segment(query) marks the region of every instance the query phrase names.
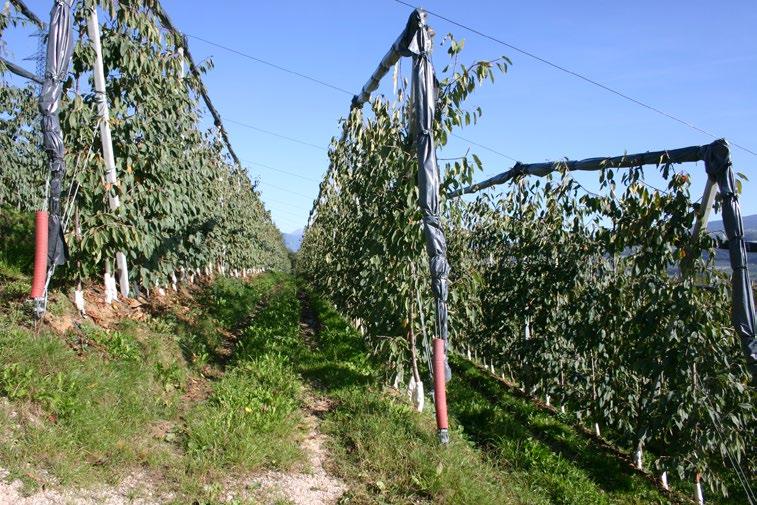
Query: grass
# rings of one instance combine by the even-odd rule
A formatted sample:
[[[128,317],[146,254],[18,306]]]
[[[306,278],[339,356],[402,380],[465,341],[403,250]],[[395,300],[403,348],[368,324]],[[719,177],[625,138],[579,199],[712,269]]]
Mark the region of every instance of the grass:
[[[289,468],[304,456],[297,446],[299,440],[298,427],[302,421],[300,406],[303,388],[287,355],[276,348],[287,342],[296,341],[299,336],[299,312],[293,309],[294,288],[290,281],[280,278],[278,288],[268,301],[267,307],[258,314],[253,324],[246,329],[238,342],[230,368],[214,386],[208,401],[199,404],[189,413],[186,431],[186,449],[194,464],[202,468],[232,468],[248,470],[263,467]],[[234,303],[224,302],[223,306],[231,309],[226,313],[235,313]],[[232,323],[236,318],[230,317],[226,324]]]
[[[530,400],[504,388],[494,377],[459,357],[452,359],[454,378],[448,386],[448,402],[457,420],[466,427],[466,433],[489,454],[492,460],[529,483],[529,487],[543,495],[553,504],[635,504],[668,503],[671,499],[651,485],[647,478],[633,471],[627,464],[558,417],[535,406]]]
[[[336,406],[325,417],[321,430],[331,435],[334,471],[348,482],[350,488],[345,503],[387,503],[498,504],[521,503],[549,503],[526,488],[523,481],[499,469],[469,443],[453,425],[452,444],[441,448],[437,442],[433,417],[428,411],[424,414],[415,413],[404,399],[380,386],[378,368],[369,358],[361,336],[344,321],[323,299],[312,297],[312,307],[320,323],[316,349],[303,362],[303,375],[321,387],[321,391],[333,399]]]
[[[172,492],[176,503],[225,503],[227,492],[219,482],[263,468],[289,468],[303,458],[297,444],[301,437],[301,384],[286,354],[251,344],[263,340],[296,339],[299,332],[297,307],[285,321],[279,315],[287,304],[298,307],[291,279],[267,274],[249,282],[222,279],[170,303],[154,305],[148,321],[121,320],[108,330],[84,320],[60,335],[44,325],[35,329],[26,299],[30,290],[29,265],[23,265],[24,252],[0,253],[0,465],[25,483],[27,492],[40,487],[88,487],[105,483],[114,485],[128,476],[144,471],[159,492]],[[50,313],[57,317],[77,320],[74,307],[63,293],[52,291]],[[192,395],[192,384],[206,384],[205,393]]]
[[[382,386],[381,364],[373,362],[360,335],[324,300],[314,295],[297,298],[299,288],[291,276],[268,274],[247,282],[222,278],[189,295],[153,304],[147,321],[122,320],[108,330],[86,321],[62,334],[30,325],[31,312],[24,301],[29,291],[29,265],[23,264],[24,253],[0,253],[0,465],[27,484],[28,491],[42,485],[85,486],[118,482],[137,471],[146,471],[159,491],[172,491],[176,503],[221,503],[226,499],[225,481],[264,468],[288,469],[302,464],[303,411],[307,388],[330,399],[331,409],[322,416],[321,430],[330,437],[331,471],[346,481],[349,487],[344,503],[539,504],[545,503],[607,504],[666,503],[668,498],[592,440],[575,430],[567,420],[543,411],[471,364],[454,358],[454,376],[448,387],[452,443],[447,447],[438,446],[431,408],[421,415],[413,411],[405,397]],[[54,291],[51,306],[56,317],[73,317],[74,309],[64,294]],[[317,331],[304,339],[299,321],[309,321]]]
[[[131,466],[159,464],[170,457],[171,451],[158,440],[145,435],[145,428],[155,421],[175,417],[178,394],[166,390],[153,372],[158,365],[169,366],[146,355],[144,363],[130,357],[104,360],[99,353],[87,353],[80,356],[60,338],[45,332],[37,334],[27,329],[0,324],[0,391],[6,400],[0,410],[0,425],[6,439],[0,446],[0,458],[15,476],[25,479],[27,483],[46,484],[45,470],[51,472],[61,484],[85,484],[98,481],[115,482],[124,477],[124,469]],[[28,462],[35,462],[35,468],[28,469]]]
[[[452,444],[446,449],[439,448],[435,438],[435,424],[430,411],[420,416],[411,410],[406,399],[379,386],[379,368],[371,362],[362,339],[324,300],[314,296],[311,303],[320,322],[317,352],[303,368],[303,375],[321,386],[324,393],[335,399],[337,405],[325,418],[323,429],[332,436],[335,471],[350,483],[349,501],[356,503],[512,503],[613,504],[681,503],[690,501],[680,494],[666,494],[618,457],[612,449],[576,429],[569,418],[546,411],[518,392],[510,390],[488,373],[457,357],[452,358],[454,374],[448,388]]]

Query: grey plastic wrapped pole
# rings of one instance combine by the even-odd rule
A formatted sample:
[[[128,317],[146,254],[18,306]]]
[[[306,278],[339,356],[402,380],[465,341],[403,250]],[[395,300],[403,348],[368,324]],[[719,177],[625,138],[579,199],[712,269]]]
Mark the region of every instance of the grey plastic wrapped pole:
[[[672,150],[633,154],[614,157],[603,157],[572,161],[549,162],[529,164],[516,163],[511,169],[483,181],[449,193],[450,198],[472,193],[507,182],[521,175],[531,175],[544,176],[559,169],[571,171],[581,170],[594,171],[609,168],[635,167],[650,165],[704,161],[709,180],[708,187],[713,183],[717,184],[722,200],[723,219],[732,270],[732,322],[739,337],[753,385],[757,386],[757,345],[755,317],[755,307],[749,272],[747,266],[747,251],[753,249],[754,245],[744,240],[742,220],[728,144],[723,138],[703,146],[693,146]],[[701,213],[693,232],[697,233],[706,227],[707,208]],[[713,200],[711,191],[706,190],[703,205],[711,205]]]
[[[413,54],[412,91],[414,99],[414,129],[418,159],[417,185],[419,190],[419,205],[422,211],[424,231],[433,291],[436,305],[436,335],[445,342],[445,379],[449,381],[451,374],[447,354],[448,342],[447,307],[449,266],[446,255],[447,251],[445,236],[441,226],[440,209],[440,176],[436,156],[433,132],[437,86],[431,59],[432,41],[432,34],[425,22],[426,13],[417,9],[411,16],[411,21],[418,24],[414,36],[411,40],[407,50]]]
[[[717,182],[721,197],[723,223],[728,243],[732,273],[732,294],[733,298],[732,319],[736,331],[740,339],[752,377],[753,384],[757,387],[757,340],[755,336],[755,308],[751,283],[747,263],[747,253],[743,230],[743,224],[729,149],[725,140],[718,140],[704,147],[703,156],[708,177]]]
[[[48,228],[49,237],[48,248],[48,266],[65,264],[68,254],[61,222],[61,204],[60,199],[63,178],[65,174],[65,151],[59,119],[59,110],[63,84],[68,72],[73,50],[73,40],[71,26],[71,4],[64,0],[56,0],[51,11],[47,47],[45,72],[39,104],[43,137],[43,145],[48,157],[48,167],[50,174],[48,204],[49,217]]]
[[[352,101],[352,107],[360,107],[370,98],[370,94],[377,89],[380,81],[401,56],[413,57],[412,86],[414,109],[414,120],[412,125],[418,157],[418,168],[417,183],[419,191],[419,204],[421,211],[436,311],[436,336],[444,341],[444,372],[446,382],[452,377],[447,355],[448,347],[447,304],[449,267],[446,255],[446,242],[440,219],[439,171],[436,158],[433,128],[437,87],[431,56],[433,33],[426,23],[427,12],[417,8],[410,16],[406,26],[361,91]],[[438,424],[440,441],[444,444],[448,443],[448,430]]]

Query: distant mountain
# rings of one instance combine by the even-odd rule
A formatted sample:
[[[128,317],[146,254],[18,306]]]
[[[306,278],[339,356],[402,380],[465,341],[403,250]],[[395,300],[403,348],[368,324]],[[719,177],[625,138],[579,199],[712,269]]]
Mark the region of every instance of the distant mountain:
[[[751,241],[757,241],[757,214],[742,217],[745,239]],[[722,269],[730,270],[730,260],[728,250],[718,250],[716,253],[715,264],[717,268]],[[747,260],[750,277],[754,280],[757,276],[757,254],[752,253],[747,255]],[[707,228],[709,232],[721,232],[720,234],[724,239],[724,229],[722,220],[709,222]]]
[[[299,250],[303,237],[304,229],[300,229],[289,233],[282,233],[283,238],[286,246],[290,251],[296,252]]]
[[[742,217],[746,240],[757,240],[757,214],[753,214],[755,215],[743,216]],[[709,222],[707,227],[709,231],[723,231],[724,229],[722,220]]]

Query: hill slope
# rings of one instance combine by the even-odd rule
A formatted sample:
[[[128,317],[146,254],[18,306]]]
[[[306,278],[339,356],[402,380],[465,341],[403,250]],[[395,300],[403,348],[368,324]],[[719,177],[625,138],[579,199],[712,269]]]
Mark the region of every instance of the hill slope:
[[[746,240],[757,241],[757,214],[747,216],[743,216],[744,233]],[[719,269],[730,270],[730,260],[728,250],[718,250],[716,254],[715,263]],[[757,254],[748,254],[748,266],[752,281],[757,280]],[[724,229],[722,220],[708,222],[707,230],[713,233],[719,233],[724,236]]]

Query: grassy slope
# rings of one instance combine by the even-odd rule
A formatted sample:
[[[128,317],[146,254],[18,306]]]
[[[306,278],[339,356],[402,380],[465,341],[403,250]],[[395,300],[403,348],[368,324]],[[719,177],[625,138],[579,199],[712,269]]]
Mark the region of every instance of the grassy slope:
[[[361,338],[321,300],[312,302],[321,323],[316,350],[305,346],[299,336],[299,309],[291,279],[265,276],[246,286],[233,280],[217,283],[205,293],[204,310],[193,318],[193,325],[169,310],[146,325],[128,321],[109,333],[91,326],[67,339],[43,331],[38,335],[4,315],[0,352],[4,364],[2,388],[6,401],[1,422],[6,441],[0,450],[3,464],[31,483],[45,483],[44,469],[66,484],[85,485],[97,482],[116,482],[138,467],[161,472],[164,486],[184,497],[200,497],[211,502],[220,489],[205,487],[227,475],[265,467],[286,468],[300,460],[296,445],[302,384],[309,381],[335,402],[333,410],[326,414],[322,429],[333,438],[333,470],[350,484],[350,503],[635,503],[636,486],[608,494],[580,471],[580,466],[564,459],[557,465],[538,451],[516,449],[492,459],[468,442],[457,427],[450,448],[438,448],[432,415],[413,413],[406,401],[380,387],[378,369],[368,358]],[[215,380],[208,398],[194,402],[184,399],[190,381],[202,379],[198,372],[223,365],[226,371]],[[215,325],[231,328],[253,313],[253,323],[244,323],[233,354],[224,356]],[[501,424],[473,423],[497,432]],[[454,407],[462,420],[467,411],[456,401]],[[461,393],[484,405],[471,391]],[[519,431],[509,440],[523,440]],[[451,399],[462,391],[451,389]]]
[[[335,406],[325,417],[322,429],[333,439],[334,469],[350,486],[348,497],[350,503],[463,503],[478,504],[547,503],[537,495],[530,492],[520,480],[500,471],[461,437],[455,436],[449,447],[440,448],[436,439],[434,421],[428,411],[423,416],[413,412],[405,399],[389,393],[379,385],[377,367],[369,360],[361,337],[322,300],[313,297],[312,305],[320,324],[316,350],[308,354],[302,368],[304,377],[320,386],[321,391],[334,400]]]
[[[108,331],[86,322],[62,335],[29,327],[29,308],[22,303],[29,289],[29,279],[17,256],[1,256],[0,262],[0,464],[33,487],[42,484],[85,485],[118,481],[136,470],[144,470],[165,490],[175,492],[177,504],[194,498],[205,504],[217,501],[223,480],[261,468],[289,468],[303,461],[296,442],[300,439],[304,388],[311,386],[332,401],[332,409],[324,415],[322,430],[332,437],[332,470],[349,483],[349,503],[657,503],[665,500],[641,478],[569,426],[501,387],[496,381],[468,363],[455,362],[455,378],[449,386],[453,444],[446,448],[438,447],[431,410],[418,416],[404,398],[380,386],[379,366],[369,358],[361,337],[325,301],[313,296],[309,308],[319,321],[317,334],[307,344],[301,337],[299,325],[301,308],[293,278],[266,274],[249,283],[223,279],[190,296],[154,308],[147,322],[124,320]],[[56,293],[50,309],[60,315],[72,310],[65,296]]]
[[[634,470],[610,451],[576,430],[567,420],[540,408],[524,396],[506,388],[492,375],[459,357],[454,357],[453,370],[456,379],[449,384],[448,401],[458,421],[466,427],[467,434],[485,448],[495,461],[527,480],[532,487],[549,498],[550,502],[564,504],[601,504],[624,503],[634,504],[665,503],[674,498],[666,496],[651,485],[647,478]]]
[[[297,305],[293,292],[280,292],[281,277],[266,274],[250,283],[222,280],[194,293],[151,308],[152,314],[145,323],[125,319],[106,330],[89,321],[78,322],[61,335],[45,325],[33,328],[29,304],[24,301],[30,289],[29,268],[22,261],[28,254],[1,254],[0,258],[0,466],[10,470],[10,477],[22,479],[30,491],[39,486],[88,486],[103,483],[115,484],[136,471],[161,492],[172,492],[176,503],[213,503],[221,493],[220,481],[263,468],[289,468],[303,459],[297,443],[302,438],[300,402],[301,384],[285,356],[263,352],[246,345],[246,338],[255,339],[261,334],[296,339],[299,333],[298,314],[291,320],[281,321],[282,304]],[[78,319],[68,299],[60,292],[52,292],[50,310],[55,319]]]

